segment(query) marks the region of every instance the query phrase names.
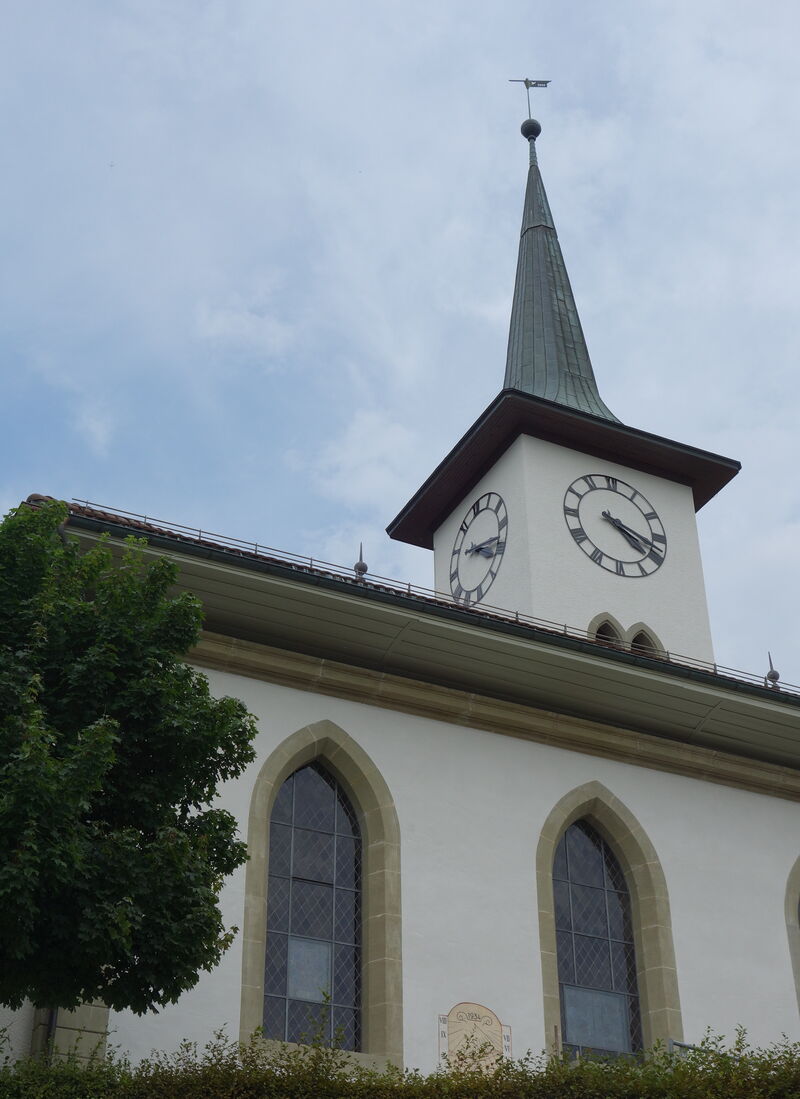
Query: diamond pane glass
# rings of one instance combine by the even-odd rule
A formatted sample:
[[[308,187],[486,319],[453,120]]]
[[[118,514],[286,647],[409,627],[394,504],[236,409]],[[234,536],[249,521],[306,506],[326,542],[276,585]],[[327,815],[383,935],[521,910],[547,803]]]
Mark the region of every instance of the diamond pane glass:
[[[334,835],[305,829],[295,828],[292,862],[292,877],[321,882],[334,883]]]
[[[339,1007],[334,1007],[333,1014],[334,1039],[340,1048],[347,1050],[358,1050],[360,1046],[360,1013],[355,1010]]]
[[[612,989],[610,957],[610,944],[608,940],[584,936],[574,935],[576,982],[580,987],[599,989]]]
[[[331,1006],[321,1002],[329,993],[339,1014],[339,1026],[344,1049],[360,1048],[361,932],[361,839],[357,816],[338,782],[316,763],[296,771],[281,787],[273,807],[270,826],[270,851],[267,902],[268,939],[265,964],[264,1034],[289,1041],[332,1040]]]
[[[332,936],[333,890],[331,886],[293,880],[290,923],[290,929],[293,934],[329,940]]]
[[[622,869],[619,863],[609,848],[607,844],[603,843],[606,880],[606,887],[613,890],[617,890],[624,893],[628,893],[627,886]]]
[[[324,1041],[329,1041],[331,1034],[331,1010],[329,1005],[288,1000],[287,1041],[309,1044],[319,1037]]]
[[[573,925],[574,931],[592,935],[608,936],[608,928],[606,912],[605,890],[579,885],[571,885],[570,890],[572,901]]]
[[[287,936],[278,934],[270,933],[267,938],[265,966],[265,993],[280,996],[286,996],[287,962]]]
[[[270,818],[272,822],[288,824],[292,823],[293,779],[291,775],[282,785],[275,800]]]
[[[561,995],[564,1048],[584,1056],[599,1053],[606,1056],[615,1056],[641,1048],[642,1041],[630,899],[621,867],[605,840],[586,820],[569,826],[559,842],[554,860],[554,886],[558,967]]]
[[[566,882],[554,881],[553,885],[554,889],[556,927],[561,929],[572,930],[572,924],[570,904],[570,885]]]
[[[281,878],[270,875],[268,881],[267,908],[267,928],[286,932],[289,928],[289,914],[290,880],[286,878]]]
[[[337,886],[348,888],[356,888],[360,875],[360,843],[357,839],[337,836],[336,841],[336,878]]]
[[[270,874],[286,877],[290,877],[291,859],[292,828],[273,823],[270,826],[270,839],[269,870]]]
[[[333,1000],[335,1004],[354,1007],[359,1003],[360,980],[360,951],[355,947],[336,945],[334,949],[333,980]]]
[[[607,900],[610,938],[626,942],[632,942],[633,938],[630,910],[630,900],[628,895],[609,890],[606,894]]]
[[[604,862],[599,843],[599,838],[596,833],[589,835],[580,823],[570,827],[566,833],[566,842],[568,859],[569,879],[573,882],[602,887],[604,883]]]
[[[336,832],[342,835],[359,837],[359,832],[358,823],[352,808],[340,793],[337,795],[336,818]]]
[[[359,942],[360,936],[360,894],[354,891],[337,889],[335,893],[334,932],[334,940],[341,943],[355,944]]]
[[[264,999],[264,1037],[274,1039],[285,1040],[286,1022],[286,1008],[287,1002],[285,998],[279,998],[267,995]]]
[[[295,772],[294,825],[326,832],[334,832],[336,797],[333,779],[325,772],[311,765]]]
[[[559,980],[563,983],[569,983],[571,984],[575,982],[573,950],[573,937],[569,932],[557,931],[557,953]]]
[[[634,948],[632,944],[611,942],[611,952],[614,986],[615,990],[635,995],[637,991],[637,986]]]

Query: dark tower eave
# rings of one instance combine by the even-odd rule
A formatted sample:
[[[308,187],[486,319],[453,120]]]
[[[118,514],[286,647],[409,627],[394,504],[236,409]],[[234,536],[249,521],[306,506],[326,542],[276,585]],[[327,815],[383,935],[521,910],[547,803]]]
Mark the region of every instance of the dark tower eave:
[[[579,452],[683,484],[692,488],[696,512],[734,477],[741,467],[738,461],[677,442],[514,389],[504,389],[464,435],[386,529],[391,538],[428,549],[433,548],[433,535],[439,526],[520,435],[528,435],[558,444]]]

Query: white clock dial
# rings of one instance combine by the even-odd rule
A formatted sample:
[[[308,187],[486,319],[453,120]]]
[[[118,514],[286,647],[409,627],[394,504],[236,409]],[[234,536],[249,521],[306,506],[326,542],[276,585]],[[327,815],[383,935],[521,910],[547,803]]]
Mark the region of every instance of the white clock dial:
[[[489,492],[476,499],[466,513],[456,536],[451,556],[450,577],[451,590],[454,600],[463,604],[477,603],[483,599],[492,584],[501,564],[506,546],[508,519],[505,503],[497,493]]]
[[[631,485],[613,476],[596,473],[584,475],[574,481],[565,492],[563,510],[568,529],[576,544],[598,566],[621,577],[634,578],[651,575],[663,564],[667,550],[667,539],[662,521],[646,497]]]

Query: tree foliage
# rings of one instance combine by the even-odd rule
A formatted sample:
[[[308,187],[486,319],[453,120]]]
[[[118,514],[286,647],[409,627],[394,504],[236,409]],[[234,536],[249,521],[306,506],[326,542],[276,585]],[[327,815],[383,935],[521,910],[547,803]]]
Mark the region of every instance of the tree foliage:
[[[45,501],[35,508],[23,504],[0,523],[0,1001],[17,1007],[26,996],[39,1006],[69,1007],[98,997],[111,1006],[140,1012],[173,1001],[219,961],[233,934],[224,927],[217,899],[223,879],[247,859],[232,816],[214,804],[218,784],[240,774],[253,757],[254,720],[237,699],[212,699],[206,678],[181,660],[198,638],[202,609],[190,594],[170,595],[177,567],[165,558],[146,559],[141,544],[130,538],[120,560],[104,542],[85,552],[58,534],[68,510],[62,503]]]
[[[187,1041],[171,1054],[156,1053],[134,1066],[114,1052],[85,1064],[75,1059],[48,1064],[29,1058],[0,1068],[0,1099],[135,1099],[315,1099],[796,1099],[800,1094],[800,1045],[784,1039],[768,1048],[751,1048],[740,1031],[731,1045],[710,1035],[693,1051],[671,1054],[659,1047],[649,1053],[606,1061],[571,1061],[529,1054],[518,1061],[502,1059],[488,1072],[481,1056],[459,1055],[430,1075],[388,1066],[382,1071],[360,1067],[343,1051],[316,1044],[299,1048],[266,1043],[257,1037],[246,1043],[232,1042],[220,1033],[202,1049]]]

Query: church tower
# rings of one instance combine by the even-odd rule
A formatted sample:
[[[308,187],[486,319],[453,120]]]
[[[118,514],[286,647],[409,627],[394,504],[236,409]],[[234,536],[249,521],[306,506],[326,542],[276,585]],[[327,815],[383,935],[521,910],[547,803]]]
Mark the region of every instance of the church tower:
[[[435,587],[459,604],[516,613],[559,626],[567,625],[614,643],[714,661],[695,515],[738,471],[740,463],[621,424],[600,397],[537,160],[536,145],[542,126],[530,117],[521,126],[530,154],[503,389],[387,528],[391,537],[434,550]]]

